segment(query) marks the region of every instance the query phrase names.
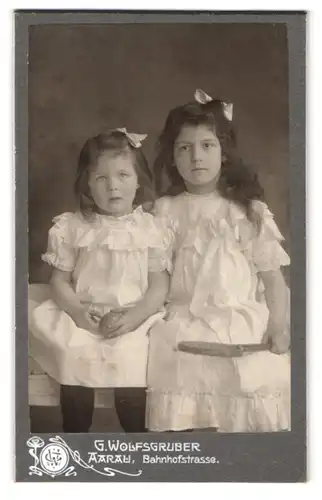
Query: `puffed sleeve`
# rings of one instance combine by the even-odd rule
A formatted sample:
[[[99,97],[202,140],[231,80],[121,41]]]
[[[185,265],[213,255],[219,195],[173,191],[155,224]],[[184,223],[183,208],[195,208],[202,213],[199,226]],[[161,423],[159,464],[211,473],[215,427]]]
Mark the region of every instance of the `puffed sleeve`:
[[[257,232],[253,232],[253,237],[251,243],[251,249],[252,259],[256,269],[260,272],[271,271],[279,269],[282,266],[288,266],[290,263],[290,258],[282,246],[281,243],[284,239],[275,222],[272,214],[265,203],[256,200],[253,204],[253,209],[259,220],[259,229]]]
[[[154,206],[152,212],[158,222],[159,221],[164,227],[169,228],[171,232],[175,233],[176,229],[176,223],[174,217],[173,209],[171,201],[171,197],[166,196],[161,198],[160,198],[155,201]]]
[[[149,272],[161,272],[166,270],[171,274],[172,268],[172,257],[174,238],[174,234],[172,228],[167,219],[162,208],[162,199],[156,201],[153,211],[154,215],[150,215],[149,241],[148,258],[148,268]]]
[[[63,271],[72,271],[75,267],[76,257],[76,253],[73,241],[73,229],[74,213],[63,213],[53,219],[54,224],[49,231],[48,240],[48,244],[46,253],[42,255],[42,260],[56,268]]]
[[[172,235],[170,231],[165,228],[159,227],[157,230],[159,234],[156,242],[151,244],[148,249],[148,272],[161,272],[167,270],[170,274],[172,271]]]

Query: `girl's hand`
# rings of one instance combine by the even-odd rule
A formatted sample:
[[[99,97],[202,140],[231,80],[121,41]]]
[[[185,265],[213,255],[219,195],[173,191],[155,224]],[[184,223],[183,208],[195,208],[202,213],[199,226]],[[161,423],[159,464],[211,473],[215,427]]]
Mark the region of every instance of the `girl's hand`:
[[[72,318],[78,327],[79,328],[89,331],[96,334],[98,333],[98,330],[100,318],[99,317],[92,314],[85,310],[81,310],[72,314]]]
[[[100,330],[106,339],[111,339],[128,333],[138,328],[143,321],[141,312],[138,307],[132,307],[125,309],[114,309],[108,314],[103,317],[100,323]]]
[[[268,342],[271,346],[270,351],[276,354],[283,354],[289,351],[290,347],[290,339],[288,334],[284,333],[277,329],[270,327],[269,326],[263,338],[262,342]]]
[[[112,338],[110,335],[111,331],[113,331],[115,325],[123,315],[124,313],[124,309],[116,309],[118,310],[113,310],[103,316],[100,321],[99,326],[100,333],[106,338]]]

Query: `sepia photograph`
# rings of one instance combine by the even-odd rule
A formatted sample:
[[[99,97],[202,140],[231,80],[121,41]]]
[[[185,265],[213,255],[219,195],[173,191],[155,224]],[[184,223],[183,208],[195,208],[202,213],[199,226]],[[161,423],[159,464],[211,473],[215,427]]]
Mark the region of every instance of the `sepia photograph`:
[[[53,434],[50,453],[40,453],[41,463],[33,471],[54,476],[66,469],[53,465],[52,455],[63,449],[75,460],[67,442],[68,435],[102,433],[113,439],[142,432],[140,439],[162,440],[174,435],[192,441],[203,432],[215,440],[223,436],[292,436],[293,427],[291,399],[292,287],[290,268],[293,257],[291,189],[290,94],[289,40],[286,22],[195,22],[191,21],[151,22],[67,22],[51,22],[47,13],[47,22],[28,24],[27,98],[28,102],[28,160],[24,167],[28,172],[28,396],[29,434],[39,436],[26,442],[33,457],[44,444],[45,434]],[[95,440],[96,454],[101,449]]]
[[[228,432],[267,432],[290,430],[290,348],[288,287],[282,270],[289,265],[288,223],[289,196],[288,127],[288,66],[286,33],[284,25],[136,25],[107,26],[33,26],[30,30],[29,76],[29,293],[31,309],[29,320],[30,359],[29,392],[32,428],[34,432],[58,432],[89,432],[93,424],[96,431],[184,431],[200,429]]]

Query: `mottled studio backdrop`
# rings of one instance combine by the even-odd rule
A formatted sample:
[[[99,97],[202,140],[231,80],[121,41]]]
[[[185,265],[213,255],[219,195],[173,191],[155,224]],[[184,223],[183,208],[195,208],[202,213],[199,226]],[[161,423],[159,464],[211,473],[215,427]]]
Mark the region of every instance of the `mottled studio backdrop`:
[[[55,215],[75,208],[72,189],[79,150],[88,137],[99,132],[101,128],[126,126],[130,131],[150,134],[144,144],[148,158],[152,163],[155,140],[171,107],[193,100],[194,89],[200,87],[214,97],[225,98],[234,102],[234,118],[237,128],[240,148],[246,160],[257,168],[266,192],[266,198],[286,239],[288,249],[289,213],[288,86],[288,67],[287,38],[284,24],[155,24],[115,25],[39,25],[30,28],[29,77],[29,273],[30,282],[47,282],[50,272],[40,258],[46,247],[48,230]]]

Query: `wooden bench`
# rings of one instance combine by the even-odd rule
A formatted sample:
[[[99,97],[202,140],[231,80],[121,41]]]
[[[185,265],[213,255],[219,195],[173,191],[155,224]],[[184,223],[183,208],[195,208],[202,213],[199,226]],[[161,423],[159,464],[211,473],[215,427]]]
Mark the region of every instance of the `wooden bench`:
[[[28,359],[28,386],[29,406],[59,406],[59,384],[45,373],[33,358],[29,354]],[[48,285],[40,284],[30,284],[28,290],[28,314],[32,313],[33,308],[50,297],[50,288]],[[97,389],[95,392],[95,407],[114,408],[114,400],[113,389]]]

